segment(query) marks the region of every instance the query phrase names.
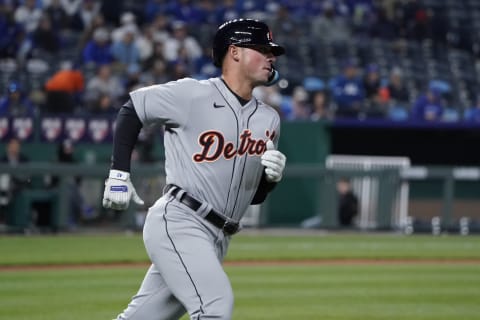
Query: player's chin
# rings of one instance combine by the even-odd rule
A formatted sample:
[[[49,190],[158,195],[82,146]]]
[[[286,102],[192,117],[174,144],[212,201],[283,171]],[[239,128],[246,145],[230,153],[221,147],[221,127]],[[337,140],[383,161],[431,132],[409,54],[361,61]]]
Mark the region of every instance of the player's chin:
[[[254,87],[261,86],[263,86],[267,84],[268,82],[268,80],[259,80],[254,82]]]
[[[256,78],[256,85],[264,85],[268,83],[269,81],[269,73],[263,73],[257,77]]]

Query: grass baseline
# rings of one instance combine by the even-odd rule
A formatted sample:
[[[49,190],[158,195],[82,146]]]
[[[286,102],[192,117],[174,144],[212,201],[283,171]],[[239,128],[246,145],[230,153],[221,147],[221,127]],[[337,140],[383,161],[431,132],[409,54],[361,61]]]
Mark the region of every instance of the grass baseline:
[[[338,320],[373,319],[445,320],[450,319],[477,319],[480,309],[476,299],[480,296],[480,276],[477,265],[461,264],[420,264],[359,265],[355,264],[329,265],[301,265],[289,264],[281,266],[265,265],[226,265],[225,269],[230,278],[235,295],[234,319],[250,320],[256,319],[271,320],[280,318],[293,319],[329,319]],[[111,319],[124,308],[138,288],[147,266],[139,265],[119,268],[77,269],[58,269],[0,272],[0,299],[1,303],[0,318],[15,320]]]

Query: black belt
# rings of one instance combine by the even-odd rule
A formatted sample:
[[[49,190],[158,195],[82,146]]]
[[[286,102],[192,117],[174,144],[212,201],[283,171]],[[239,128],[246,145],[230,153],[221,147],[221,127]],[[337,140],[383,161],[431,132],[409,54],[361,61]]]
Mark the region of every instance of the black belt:
[[[228,235],[232,235],[236,233],[241,229],[239,223],[229,220],[226,217],[212,209],[207,214],[204,218],[215,226],[220,229]],[[183,204],[195,211],[196,211],[201,207],[202,203],[197,200],[184,192],[178,200]],[[168,184],[165,189],[165,192],[169,192],[171,190],[170,194],[174,197],[183,189],[173,184]]]

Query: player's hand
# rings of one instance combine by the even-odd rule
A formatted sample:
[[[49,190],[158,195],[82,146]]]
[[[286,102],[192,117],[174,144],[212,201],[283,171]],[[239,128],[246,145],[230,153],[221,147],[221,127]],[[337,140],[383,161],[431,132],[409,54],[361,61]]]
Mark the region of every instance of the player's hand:
[[[269,182],[278,182],[282,179],[283,171],[285,167],[286,161],[286,156],[278,150],[275,150],[275,146],[271,140],[269,140],[266,145],[267,149],[261,157],[261,163],[265,168],[266,177]]]
[[[143,205],[144,201],[139,197],[130,179],[130,174],[127,172],[112,169],[109,173],[109,177],[105,180],[105,186],[102,204],[103,204],[103,207],[118,210],[123,210],[127,209],[131,199],[138,205]]]

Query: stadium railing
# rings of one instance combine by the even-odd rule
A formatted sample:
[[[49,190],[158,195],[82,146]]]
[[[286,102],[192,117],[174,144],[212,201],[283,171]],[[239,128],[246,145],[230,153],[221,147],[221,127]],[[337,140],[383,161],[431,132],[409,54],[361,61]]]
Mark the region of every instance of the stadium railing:
[[[375,224],[365,229],[380,230],[403,230],[408,226],[406,221],[400,222],[394,216],[394,211],[396,189],[406,181],[421,181],[434,180],[442,184],[440,223],[442,230],[454,230],[459,222],[454,219],[455,188],[458,181],[480,181],[480,167],[449,167],[415,166],[404,169],[395,169],[389,168],[364,170],[348,169],[328,169],[321,165],[292,164],[286,167],[284,180],[293,179],[314,178],[318,183],[317,198],[310,200],[315,202],[316,211],[311,214],[322,214],[322,228],[338,228],[336,212],[337,206],[336,181],[343,177],[369,177],[378,179],[379,191],[375,200],[377,209]],[[31,176],[40,176],[49,175],[59,177],[59,184],[57,188],[46,190],[39,188],[33,189],[23,195],[22,206],[15,212],[9,212],[11,223],[10,227],[18,229],[26,227],[30,218],[28,204],[32,199],[45,198],[54,198],[55,202],[52,223],[53,227],[59,230],[64,229],[68,222],[69,203],[68,196],[68,180],[76,176],[95,178],[101,183],[108,173],[108,165],[102,164],[63,164],[41,163],[27,163],[14,166],[0,164],[0,174],[5,174]],[[158,162],[154,164],[135,164],[132,169],[135,173],[133,177],[135,183],[141,184],[141,180],[154,176],[165,176],[164,162]],[[253,225],[261,227],[269,226],[268,217],[276,213],[270,213],[269,201],[276,201],[274,193],[262,207],[258,223]],[[101,199],[102,195],[98,193],[98,198]]]

